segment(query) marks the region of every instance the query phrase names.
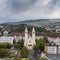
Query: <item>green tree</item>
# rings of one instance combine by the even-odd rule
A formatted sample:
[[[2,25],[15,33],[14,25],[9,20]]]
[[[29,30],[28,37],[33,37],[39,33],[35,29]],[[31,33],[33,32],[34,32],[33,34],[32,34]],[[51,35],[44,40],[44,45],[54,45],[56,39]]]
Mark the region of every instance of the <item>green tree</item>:
[[[24,60],[22,58],[18,58],[15,60]]]
[[[46,39],[48,38],[44,36],[43,41],[44,39],[46,43],[49,43],[48,39]]]
[[[16,48],[21,50],[24,46],[24,40],[22,38],[21,40],[17,40],[19,41],[13,46]]]
[[[11,44],[7,42],[2,42],[4,43],[0,43],[0,48],[9,48],[9,49],[13,46]]]
[[[25,47],[23,47],[20,53],[23,58],[27,58],[29,54],[29,50]]]
[[[24,40],[22,38],[20,42],[21,42],[21,47],[24,47]]]
[[[14,47],[14,48],[19,49],[20,49],[20,45],[19,44],[15,44]]]
[[[14,46],[16,44],[16,40],[14,38],[13,43]]]
[[[34,51],[35,49],[35,52],[38,52],[39,48],[38,46],[34,45],[33,48]]]
[[[34,52],[39,52],[37,53],[44,51],[45,45],[47,44],[45,40],[43,39],[36,39],[36,45],[32,48],[36,51]]]

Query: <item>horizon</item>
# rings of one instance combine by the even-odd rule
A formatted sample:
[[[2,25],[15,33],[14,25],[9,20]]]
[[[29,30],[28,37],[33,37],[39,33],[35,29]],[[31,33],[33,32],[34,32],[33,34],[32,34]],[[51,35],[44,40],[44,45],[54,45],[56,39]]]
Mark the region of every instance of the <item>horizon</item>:
[[[60,17],[60,0],[0,0],[0,23],[11,22],[25,21],[28,20],[41,19],[59,19]]]
[[[52,19],[35,19],[23,20],[19,21],[15,20],[17,21],[12,21],[0,22],[0,24],[8,23],[12,23],[23,22],[35,21],[37,21],[42,20],[40,21],[44,20],[48,20],[53,22],[54,20],[56,22],[60,22],[60,18],[54,18]],[[57,21],[57,20],[58,20],[59,21]],[[53,20],[53,21],[52,21],[52,20]]]

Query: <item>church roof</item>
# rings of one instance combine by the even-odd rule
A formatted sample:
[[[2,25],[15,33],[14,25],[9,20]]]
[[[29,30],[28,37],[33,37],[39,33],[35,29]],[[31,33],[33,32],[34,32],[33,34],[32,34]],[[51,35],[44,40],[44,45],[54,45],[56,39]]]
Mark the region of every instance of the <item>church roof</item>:
[[[27,26],[25,29],[25,32],[28,32]]]
[[[35,29],[34,26],[32,32],[35,32]]]

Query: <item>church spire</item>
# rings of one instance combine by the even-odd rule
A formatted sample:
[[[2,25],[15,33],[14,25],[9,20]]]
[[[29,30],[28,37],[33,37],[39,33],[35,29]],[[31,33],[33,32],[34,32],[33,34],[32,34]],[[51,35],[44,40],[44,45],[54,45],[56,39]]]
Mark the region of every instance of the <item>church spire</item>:
[[[25,29],[25,32],[28,32],[27,26]]]
[[[34,26],[32,32],[36,33],[35,32],[35,29]]]
[[[33,45],[37,44],[35,42],[35,28],[33,27],[32,31],[32,35]]]
[[[28,30],[26,26],[25,31],[25,39],[24,46],[27,46],[27,42],[28,36]]]

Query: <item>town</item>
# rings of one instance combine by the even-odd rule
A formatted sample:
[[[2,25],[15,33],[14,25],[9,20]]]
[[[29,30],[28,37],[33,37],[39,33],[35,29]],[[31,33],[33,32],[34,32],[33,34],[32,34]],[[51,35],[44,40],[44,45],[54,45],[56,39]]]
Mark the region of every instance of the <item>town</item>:
[[[58,60],[59,60],[60,52],[60,33],[59,35],[60,31],[59,26],[55,26],[55,29],[54,27],[50,28],[52,27],[39,27],[32,25],[21,24],[19,25],[8,25],[4,24],[6,25],[0,25],[0,60],[53,60],[53,59],[57,60],[58,57]]]
[[[60,0],[0,0],[0,60],[60,60]]]

